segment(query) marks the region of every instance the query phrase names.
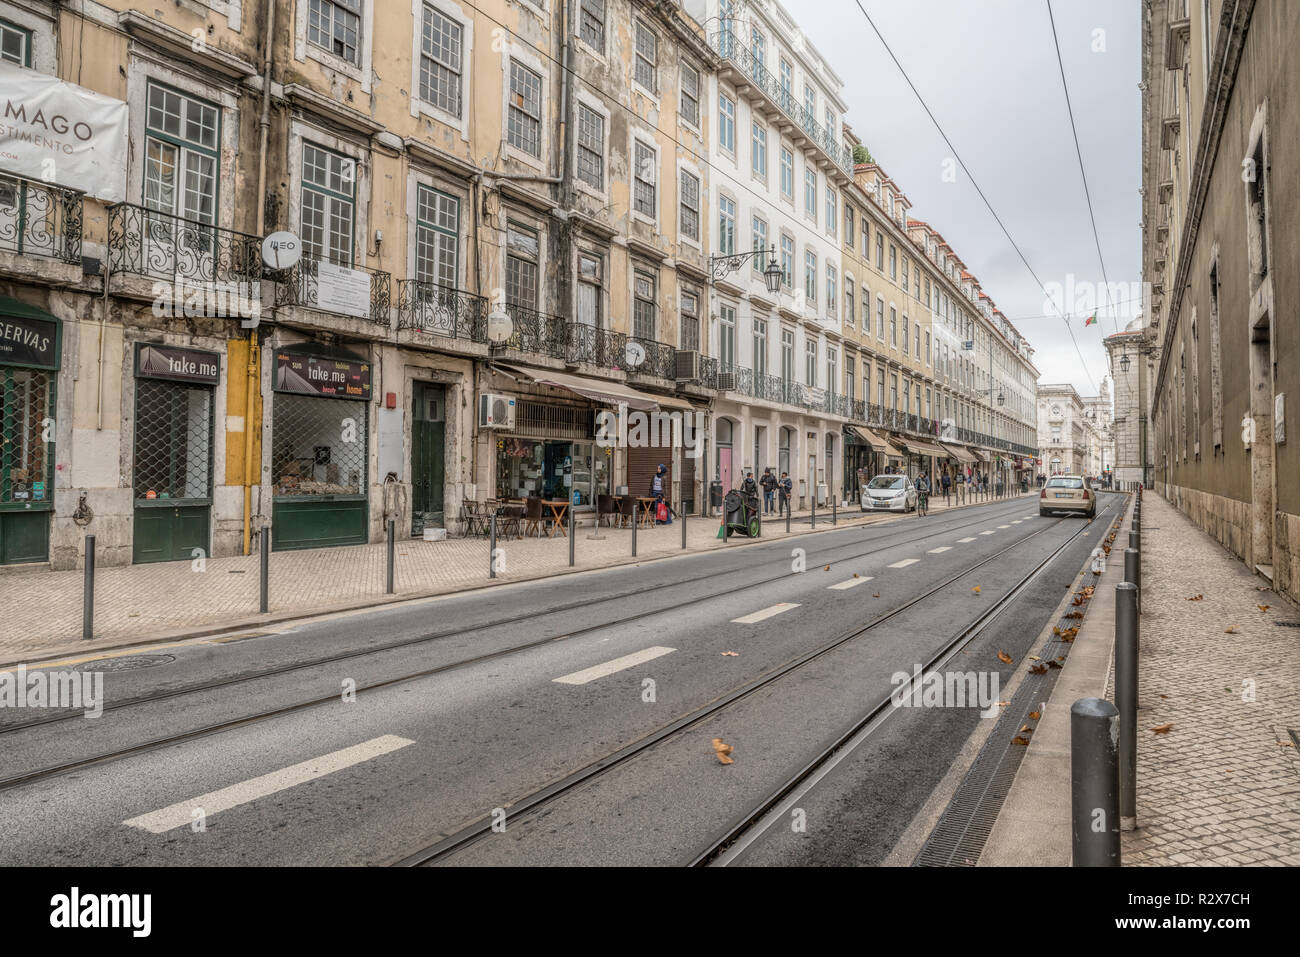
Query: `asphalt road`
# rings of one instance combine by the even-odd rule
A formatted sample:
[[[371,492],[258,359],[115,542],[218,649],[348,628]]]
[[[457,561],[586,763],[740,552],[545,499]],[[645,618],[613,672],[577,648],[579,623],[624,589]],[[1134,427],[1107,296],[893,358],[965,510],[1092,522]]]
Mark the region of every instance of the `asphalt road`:
[[[1035,497],[1023,497],[934,516],[822,531],[799,538],[386,607],[159,650],[152,666],[104,674],[106,710],[98,719],[47,710],[0,709],[0,864],[383,864],[399,860],[492,813],[502,827],[446,859],[453,864],[682,864],[892,688],[891,675],[920,663],[1080,529],[1082,518],[1039,517]],[[746,854],[743,863],[878,863],[888,856],[980,722],[974,710],[900,709],[808,797],[805,831],[772,829]],[[1100,519],[965,650],[966,668],[1011,675],[998,650],[1019,661],[1102,535]],[[530,812],[511,816],[519,800],[652,734],[943,584],[938,590],[874,628]],[[734,765],[720,765],[709,742],[718,736],[734,747]]]

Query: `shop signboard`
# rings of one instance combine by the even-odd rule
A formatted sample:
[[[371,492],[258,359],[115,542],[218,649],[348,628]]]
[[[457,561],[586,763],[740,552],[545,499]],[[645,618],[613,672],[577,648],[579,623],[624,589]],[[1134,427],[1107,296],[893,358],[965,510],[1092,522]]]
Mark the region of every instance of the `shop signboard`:
[[[278,353],[274,390],[307,395],[369,401],[371,394],[371,366],[368,362],[319,356]]]

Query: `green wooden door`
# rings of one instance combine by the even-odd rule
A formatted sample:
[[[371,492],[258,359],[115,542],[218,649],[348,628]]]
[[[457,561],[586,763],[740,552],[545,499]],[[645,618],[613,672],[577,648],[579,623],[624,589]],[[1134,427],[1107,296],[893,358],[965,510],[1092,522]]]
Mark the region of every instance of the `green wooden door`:
[[[425,383],[416,383],[412,435],[412,535],[421,535],[425,526],[441,528],[444,524],[444,492],[445,470],[444,450],[445,428],[443,405],[445,394],[444,387]]]
[[[0,564],[48,561],[50,514],[52,508],[53,468],[52,418],[55,372],[35,369],[0,367]]]

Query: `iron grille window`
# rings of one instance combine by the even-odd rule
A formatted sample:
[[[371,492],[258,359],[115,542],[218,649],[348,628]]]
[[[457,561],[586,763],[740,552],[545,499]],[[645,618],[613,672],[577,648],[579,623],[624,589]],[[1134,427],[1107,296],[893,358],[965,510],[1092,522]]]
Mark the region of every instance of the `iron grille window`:
[[[361,9],[361,0],[311,0],[308,23],[308,41],[351,63],[356,63]]]
[[[578,104],[578,133],[577,174],[580,180],[599,190],[603,190],[604,140],[604,117],[584,105]]]
[[[423,100],[457,117],[462,116],[462,53],[463,29],[460,24],[444,16],[438,11],[427,5],[423,9],[420,73],[420,95]]]
[[[271,461],[275,496],[292,497],[319,495],[364,495],[367,487],[367,407],[365,403],[333,398],[276,393],[274,400]]]
[[[684,170],[681,173],[681,232],[684,237],[696,240],[700,238],[699,199],[700,183],[699,178]]]
[[[421,184],[417,186],[416,249],[416,279],[422,282],[435,283],[454,288],[458,285],[459,221],[459,199]]]
[[[581,0],[580,15],[580,36],[582,40],[594,49],[602,53],[605,47],[605,0]]]
[[[700,86],[700,72],[684,61],[681,66],[681,100],[679,108],[681,119],[694,126],[699,126],[700,112],[699,98]]]
[[[634,208],[639,212],[652,217],[656,215],[656,156],[654,150],[639,141],[634,141],[635,161],[634,192]]]
[[[700,327],[698,311],[699,295],[693,291],[684,291],[681,295],[681,349],[685,351],[700,351]]]
[[[304,251],[308,257],[326,260],[347,267],[352,264],[352,239],[356,172],[355,160],[304,142],[303,148],[302,199],[301,215]]]
[[[656,338],[656,278],[651,274],[637,270],[635,274],[634,287],[634,317],[633,334],[635,338],[653,342]]]
[[[512,222],[507,229],[506,297],[509,304],[536,310],[538,295],[538,267],[539,245],[537,232]]]
[[[136,383],[136,426],[133,480],[134,495],[137,500],[185,500],[210,499],[212,494],[213,394],[212,388],[150,379],[138,379]]]
[[[29,504],[49,500],[51,493],[51,460],[52,444],[44,441],[46,422],[53,408],[51,373],[43,371],[0,367],[0,503],[18,503]],[[36,483],[43,483],[38,490]]]
[[[652,93],[657,93],[657,36],[648,26],[637,20],[635,34],[635,69],[634,78],[642,87]]]
[[[541,77],[536,73],[512,60],[511,65],[508,125],[508,142],[517,148],[534,156],[540,156]]]

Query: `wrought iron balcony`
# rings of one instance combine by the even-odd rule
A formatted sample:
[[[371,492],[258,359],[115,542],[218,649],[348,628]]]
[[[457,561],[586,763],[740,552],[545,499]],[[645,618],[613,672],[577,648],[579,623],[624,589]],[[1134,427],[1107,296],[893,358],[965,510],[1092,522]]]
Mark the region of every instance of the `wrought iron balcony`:
[[[665,379],[676,379],[676,349],[664,343],[632,336],[626,341],[638,344],[645,352],[645,358],[639,365],[629,367],[628,372],[659,377]]]
[[[701,374],[700,381],[701,386],[707,389],[716,391],[718,387],[719,360],[715,357],[701,356],[700,361],[700,370]]]
[[[838,141],[835,131],[824,127],[804,105],[796,101],[792,93],[781,86],[779,81],[766,66],[756,59],[750,49],[730,30],[724,30],[710,35],[710,44],[722,59],[731,61],[760,90],[790,118],[819,149],[823,151],[845,172],[851,176],[853,172],[852,152]]]
[[[523,306],[508,304],[504,307],[512,320],[513,334],[506,344],[508,348],[521,352],[563,360],[567,356],[568,334],[567,323],[563,317],[538,312]]]
[[[604,369],[626,371],[628,365],[626,353],[627,335],[582,323],[570,323],[566,361],[572,364],[593,365]]]
[[[350,316],[382,326],[390,325],[391,291],[391,274],[361,266],[342,267],[368,276],[368,303],[353,306],[328,294],[322,296],[322,275],[332,267],[337,265],[324,260],[305,257],[277,283],[276,305],[297,305],[339,315]]]
[[[111,272],[137,275],[176,283],[233,285],[249,296],[260,296],[260,282],[262,275],[261,242],[259,237],[122,202],[108,209],[108,258]]]
[[[81,193],[48,184],[3,174],[0,178],[0,249],[24,255],[36,255],[79,264],[81,257],[83,206]]]
[[[479,343],[487,343],[487,317],[489,310],[489,300],[451,287],[420,280],[398,280],[398,329],[443,336]]]

